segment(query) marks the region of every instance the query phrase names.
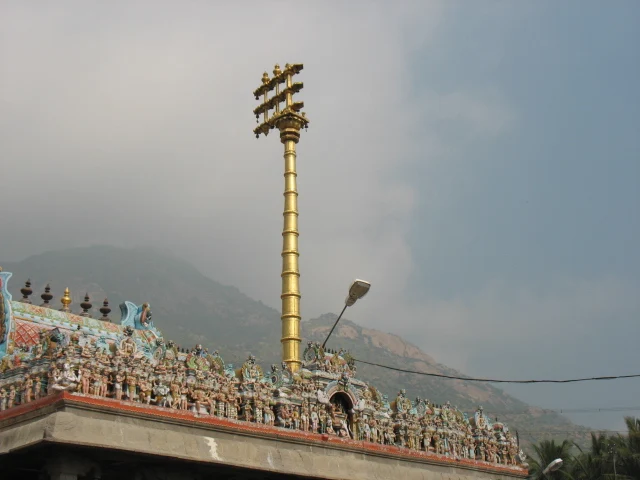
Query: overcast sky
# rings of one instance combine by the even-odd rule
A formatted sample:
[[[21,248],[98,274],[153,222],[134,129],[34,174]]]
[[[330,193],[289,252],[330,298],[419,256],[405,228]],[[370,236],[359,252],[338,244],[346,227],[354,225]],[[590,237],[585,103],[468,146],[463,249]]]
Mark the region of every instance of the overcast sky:
[[[559,378],[640,373],[640,54],[640,4],[636,1],[593,1],[251,2],[173,1],[47,2],[3,0],[0,4],[0,160],[2,179],[0,258],[8,262],[51,249],[100,243],[123,246],[150,245],[174,250],[217,281],[238,286],[251,296],[279,309],[283,174],[282,147],[275,135],[255,140],[252,92],[275,63],[304,62],[302,99],[311,124],[298,146],[302,310],[304,318],[339,309],[354,276],[372,281],[371,294],[347,313],[355,322],[404,335],[440,361],[472,375],[511,378]],[[640,406],[640,379],[567,386],[532,386],[507,389],[530,403],[552,408]],[[573,415],[574,420],[600,428],[622,428],[621,414]]]

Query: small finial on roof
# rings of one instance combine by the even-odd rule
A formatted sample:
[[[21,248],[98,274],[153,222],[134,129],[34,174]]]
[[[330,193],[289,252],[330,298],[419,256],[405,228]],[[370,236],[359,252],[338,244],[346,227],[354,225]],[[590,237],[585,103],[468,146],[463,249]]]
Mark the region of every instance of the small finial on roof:
[[[52,300],[53,296],[50,292],[51,288],[49,284],[46,285],[43,295],[41,293],[41,297],[44,303],[40,306],[47,308],[50,308],[50,303],[48,303]]]
[[[104,299],[103,305],[99,310],[102,314],[101,320],[103,321],[110,322],[110,318],[108,316],[111,311],[109,307],[109,303],[107,298]]]
[[[32,303],[29,297],[33,292],[31,288],[31,283],[29,278],[25,283],[25,286],[19,291],[22,293],[23,297],[21,300],[22,304],[23,303],[31,304]]]
[[[92,307],[92,305],[90,302],[90,298],[88,294],[89,293],[86,293],[84,299],[84,300],[80,305],[83,310],[80,316],[87,317],[91,316],[90,315],[89,311]]]
[[[65,288],[63,296],[61,298],[62,307],[60,310],[64,312],[69,312],[71,311],[69,306],[72,302],[69,287]]]

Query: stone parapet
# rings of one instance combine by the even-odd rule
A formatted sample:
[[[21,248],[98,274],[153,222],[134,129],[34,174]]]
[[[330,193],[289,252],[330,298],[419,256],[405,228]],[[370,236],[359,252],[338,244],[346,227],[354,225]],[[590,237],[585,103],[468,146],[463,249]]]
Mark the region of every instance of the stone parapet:
[[[379,445],[325,435],[321,436],[303,432],[207,416],[198,416],[193,413],[62,392],[0,413],[0,456],[40,443],[63,444],[113,450],[243,468],[247,469],[313,478],[364,480],[398,478],[428,480],[437,478],[476,479],[526,478],[528,472],[521,468],[504,466],[464,459],[454,460],[420,451],[410,452],[400,447]]]

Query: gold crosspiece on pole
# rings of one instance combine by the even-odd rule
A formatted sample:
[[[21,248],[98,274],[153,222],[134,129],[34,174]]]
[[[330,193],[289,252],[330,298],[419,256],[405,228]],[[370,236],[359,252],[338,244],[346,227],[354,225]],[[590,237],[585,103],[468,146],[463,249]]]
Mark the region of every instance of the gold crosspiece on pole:
[[[256,100],[262,99],[262,103],[253,111],[259,124],[254,130],[257,139],[262,134],[267,135],[271,129],[279,129],[280,139],[284,146],[285,187],[284,216],[282,260],[282,291],[281,295],[282,309],[281,319],[282,327],[281,341],[282,345],[282,359],[294,373],[301,367],[300,342],[300,300],[299,277],[298,224],[296,156],[296,145],[299,141],[301,128],[306,128],[309,122],[302,110],[305,103],[294,101],[293,96],[303,88],[303,82],[293,82],[293,77],[303,69],[303,64],[286,64],[283,71],[276,64],[271,79],[266,71],[263,75],[262,85],[253,92]]]

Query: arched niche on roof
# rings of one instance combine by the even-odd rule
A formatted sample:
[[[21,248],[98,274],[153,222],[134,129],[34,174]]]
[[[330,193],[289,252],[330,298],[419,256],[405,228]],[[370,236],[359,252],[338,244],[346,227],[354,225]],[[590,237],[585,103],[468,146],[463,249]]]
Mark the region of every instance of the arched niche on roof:
[[[348,433],[351,438],[354,438],[355,413],[354,408],[356,404],[355,396],[347,391],[335,389],[329,396],[329,400],[333,411],[334,420],[334,424],[333,426],[337,433],[339,433],[340,427],[340,422],[346,421],[348,429]]]

